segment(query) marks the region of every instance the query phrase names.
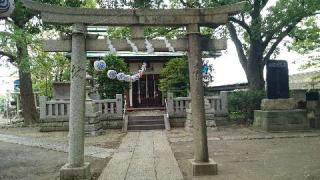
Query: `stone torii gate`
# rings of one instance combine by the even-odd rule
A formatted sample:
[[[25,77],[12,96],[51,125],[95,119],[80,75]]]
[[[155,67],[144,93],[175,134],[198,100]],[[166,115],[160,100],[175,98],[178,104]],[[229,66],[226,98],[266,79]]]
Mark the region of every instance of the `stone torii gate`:
[[[213,160],[209,159],[207,141],[207,135],[204,108],[204,91],[202,79],[202,64],[201,51],[204,50],[214,49],[219,50],[226,49],[226,40],[213,40],[201,37],[200,30],[200,26],[206,26],[215,27],[227,23],[228,16],[240,12],[244,5],[244,3],[222,6],[217,8],[195,9],[101,9],[70,8],[37,3],[30,0],[22,0],[26,8],[41,14],[43,22],[54,24],[72,25],[72,40],[48,40],[44,42],[44,49],[47,51],[71,51],[71,87],[69,129],[69,148],[68,163],[60,169],[60,179],[90,179],[90,164],[84,162],[84,124],[85,100],[86,51],[102,51],[109,50],[107,46],[107,40],[103,39],[92,39],[86,38],[86,25],[121,26],[133,26],[133,38],[142,33],[134,27],[149,26],[187,26],[187,38],[175,40],[174,42],[170,42],[176,51],[188,51],[191,102],[194,131],[194,159],[190,160],[192,167],[193,175],[212,175],[217,174],[217,165]],[[124,40],[112,40],[112,44],[118,51],[131,50],[131,46]],[[159,40],[149,40],[153,46],[155,51],[168,51],[163,41]],[[145,48],[143,39],[132,39],[140,50]]]

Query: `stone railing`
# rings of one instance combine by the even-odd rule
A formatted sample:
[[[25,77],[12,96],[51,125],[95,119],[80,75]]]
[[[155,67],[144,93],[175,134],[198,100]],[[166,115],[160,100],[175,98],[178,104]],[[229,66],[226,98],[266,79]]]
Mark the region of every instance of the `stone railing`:
[[[68,118],[70,110],[70,102],[65,100],[47,100],[49,99],[45,96],[40,96],[40,103],[39,101],[40,109],[40,119],[44,120],[45,119],[64,119]]]
[[[44,120],[47,119],[67,119],[69,118],[70,106],[70,101],[68,100],[50,100],[45,96],[41,96],[40,99],[40,119]],[[91,100],[91,101],[97,105],[97,111],[100,112],[103,117],[110,116],[122,116],[123,111],[122,96],[121,94],[117,94],[115,99]]]
[[[92,100],[97,104],[98,108],[98,111],[104,116],[112,116],[116,115],[121,116],[123,115],[123,101],[122,96],[121,94],[117,94],[116,97],[116,99],[110,99],[96,100]]]
[[[169,114],[169,116],[180,117],[185,117],[186,115],[186,109],[188,109],[191,101],[191,97],[179,97],[173,98],[173,94],[172,93],[168,93],[167,100],[167,110]],[[206,96],[205,99],[210,105],[210,112],[214,113],[215,114],[226,114],[228,113],[227,100],[227,92],[221,92],[219,96]]]
[[[173,111],[175,116],[186,116],[186,110],[189,106],[190,101],[191,103],[191,98],[189,97],[178,97],[173,99]]]

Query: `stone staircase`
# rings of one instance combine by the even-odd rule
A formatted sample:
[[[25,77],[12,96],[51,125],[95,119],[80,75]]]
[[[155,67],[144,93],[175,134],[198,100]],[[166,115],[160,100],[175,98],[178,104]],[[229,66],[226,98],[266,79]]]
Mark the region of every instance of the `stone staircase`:
[[[130,131],[146,130],[161,129],[165,129],[164,116],[162,111],[141,111],[139,112],[132,112],[128,114],[128,123],[127,130]]]

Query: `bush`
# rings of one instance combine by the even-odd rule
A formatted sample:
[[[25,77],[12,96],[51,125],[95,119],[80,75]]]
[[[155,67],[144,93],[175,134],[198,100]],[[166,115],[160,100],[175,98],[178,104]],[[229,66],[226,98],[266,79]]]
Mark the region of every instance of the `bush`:
[[[122,72],[128,74],[129,70],[126,63],[125,64],[124,60],[113,55],[108,55],[110,56],[105,56],[103,60],[105,61],[107,66],[105,70],[101,72],[96,72],[97,82],[99,86],[98,91],[102,99],[116,98],[116,94],[123,94],[125,89],[129,86],[128,82],[120,81],[116,79],[112,79],[108,78],[107,74],[108,70],[114,70],[118,72]],[[91,66],[91,70],[88,71],[93,71]]]
[[[165,66],[161,72],[160,77],[161,77],[160,84],[160,89],[163,93],[167,93],[168,91],[174,93],[175,96],[179,97],[183,97],[187,96],[189,80],[188,66],[188,62],[185,57],[183,58],[174,58],[169,61],[165,64]]]
[[[6,97],[4,96],[0,96],[0,114],[1,114],[5,111],[6,105]]]
[[[249,91],[237,91],[233,92],[228,95],[228,105],[230,116],[237,119],[241,119],[245,122],[247,123],[251,123],[253,122],[254,114],[254,110],[259,110],[260,108],[261,100],[266,97],[265,92],[266,91],[247,90]]]

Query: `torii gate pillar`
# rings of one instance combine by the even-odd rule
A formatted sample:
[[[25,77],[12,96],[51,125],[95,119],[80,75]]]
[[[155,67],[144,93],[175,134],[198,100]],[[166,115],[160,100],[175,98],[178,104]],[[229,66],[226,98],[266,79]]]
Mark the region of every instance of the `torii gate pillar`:
[[[83,180],[87,180],[91,179],[90,168],[90,164],[84,162],[84,132],[85,110],[85,95],[86,73],[86,61],[85,38],[86,26],[83,24],[73,24],[72,29],[72,44],[71,67],[71,75],[70,104],[69,127],[69,144],[68,163],[61,168],[60,173],[60,180],[79,179]]]
[[[200,30],[198,24],[189,24],[187,27],[188,39],[189,49],[188,53],[189,73],[190,84],[191,104],[192,117],[194,130],[194,159],[190,160],[192,167],[192,171],[194,176],[207,175],[216,175],[218,170],[217,169],[217,164],[213,160],[209,159],[207,140],[207,133],[205,116],[204,99],[204,90],[202,78],[202,61],[200,45]]]

